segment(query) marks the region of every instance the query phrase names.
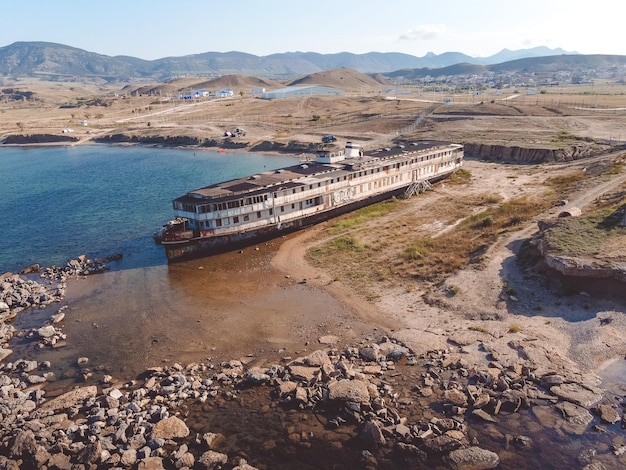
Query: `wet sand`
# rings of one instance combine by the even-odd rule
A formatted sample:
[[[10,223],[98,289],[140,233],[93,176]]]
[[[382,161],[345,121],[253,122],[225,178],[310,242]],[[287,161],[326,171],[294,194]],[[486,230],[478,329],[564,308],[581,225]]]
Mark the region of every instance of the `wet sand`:
[[[23,326],[37,327],[63,304],[68,306],[63,330],[67,335],[66,347],[56,349],[33,350],[32,345],[24,347],[23,355],[51,361],[60,379],[72,379],[77,372],[75,365],[78,357],[87,357],[95,378],[106,373],[119,380],[130,380],[148,368],[178,362],[184,365],[211,357],[214,361],[245,358],[250,362],[261,364],[274,363],[285,357],[298,355],[319,346],[318,339],[325,335],[338,336],[339,346],[382,334],[386,325],[377,323],[368,315],[362,316],[352,303],[333,296],[316,280],[295,277],[271,264],[283,239],[274,242],[224,254],[176,264],[114,270],[101,274],[69,280],[66,301],[19,320]]]

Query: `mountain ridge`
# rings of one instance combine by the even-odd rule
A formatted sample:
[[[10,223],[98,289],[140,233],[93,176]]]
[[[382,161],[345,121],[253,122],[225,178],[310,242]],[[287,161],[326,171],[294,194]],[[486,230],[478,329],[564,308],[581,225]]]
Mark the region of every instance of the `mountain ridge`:
[[[312,52],[289,52],[260,56],[238,51],[224,52],[207,52],[182,56],[165,57],[153,60],[147,60],[125,55],[109,56],[57,43],[38,41],[30,42],[20,41],[0,48],[0,76],[14,77],[25,76],[70,77],[93,77],[108,81],[128,81],[136,79],[167,80],[180,76],[193,75],[212,77],[231,74],[238,74],[279,79],[286,79],[339,68],[349,68],[364,73],[388,73],[406,69],[438,69],[464,63],[479,65],[491,65],[502,62],[508,57],[518,59],[522,57],[556,56],[567,53],[563,50],[543,47],[513,51],[505,49],[490,57],[476,58],[457,52],[446,52],[438,55],[430,52],[421,57],[395,52],[372,52],[361,54],[346,52],[327,54]]]

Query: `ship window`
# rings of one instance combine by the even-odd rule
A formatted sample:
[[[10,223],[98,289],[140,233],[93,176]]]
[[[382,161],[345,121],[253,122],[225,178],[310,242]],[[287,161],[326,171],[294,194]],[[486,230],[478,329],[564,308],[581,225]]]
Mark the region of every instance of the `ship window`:
[[[236,201],[232,201],[228,202],[228,208],[230,209],[240,207],[240,201],[238,200],[234,200]]]
[[[296,193],[296,189],[295,188],[292,190],[292,194],[295,194]]]
[[[271,207],[269,210],[269,214],[270,216],[273,215],[273,210]]]
[[[295,209],[295,204],[291,204],[291,209]]]
[[[221,227],[222,225],[222,221],[221,219],[217,219],[216,218],[215,223],[217,227]]]
[[[261,218],[261,211],[257,211],[257,218]]]
[[[237,224],[238,222],[239,224],[239,218],[240,217],[237,216],[233,217],[233,223]]]
[[[284,212],[285,209],[284,206],[281,206],[280,209],[281,213]]]
[[[243,218],[244,221],[249,221],[249,215],[244,215]]]

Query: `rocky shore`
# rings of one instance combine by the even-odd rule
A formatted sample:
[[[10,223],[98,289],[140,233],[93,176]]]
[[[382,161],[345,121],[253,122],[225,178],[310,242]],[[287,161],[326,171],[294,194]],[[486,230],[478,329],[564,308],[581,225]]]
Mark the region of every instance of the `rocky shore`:
[[[334,335],[323,336],[298,357],[284,356],[278,364],[255,366],[251,357],[215,363],[210,357],[198,363],[151,368],[132,381],[122,382],[91,365],[88,357],[75,358],[82,382],[70,390],[47,396],[47,386],[55,382],[50,363],[14,358],[9,344],[17,337],[28,337],[40,348],[62,347],[65,309],[60,306],[46,324],[28,331],[18,331],[9,323],[17,314],[62,300],[71,277],[106,271],[106,263],[81,257],[63,266],[38,270],[36,266],[21,275],[4,273],[0,287],[2,361],[0,367],[0,464],[2,468],[187,468],[216,469],[288,468],[288,463],[270,465],[255,453],[235,450],[225,445],[229,436],[203,424],[202,414],[236,405],[245,408],[256,399],[268,413],[284,413],[293,424],[298,416],[316,416],[316,420],[287,426],[283,442],[273,445],[293,449],[280,455],[293,455],[311,447],[318,438],[354,459],[352,464],[361,468],[431,468],[480,469],[535,466],[541,433],[555,433],[558,439],[571,439],[592,434],[598,442],[596,447],[586,447],[569,456],[541,456],[544,462],[557,459],[551,468],[571,468],[571,462],[584,469],[620,468],[626,465],[625,429],[624,396],[606,396],[593,375],[585,374],[519,332],[497,338],[479,333],[450,336],[443,346],[416,350],[392,335],[360,340],[351,346],[338,346]],[[39,270],[39,280],[32,277]]]

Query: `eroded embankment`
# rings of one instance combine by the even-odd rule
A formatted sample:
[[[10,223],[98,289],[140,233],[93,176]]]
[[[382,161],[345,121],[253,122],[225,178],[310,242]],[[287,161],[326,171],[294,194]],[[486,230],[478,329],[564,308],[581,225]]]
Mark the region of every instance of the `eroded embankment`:
[[[577,160],[621,150],[622,148],[614,146],[582,143],[565,147],[553,149],[545,148],[526,148],[518,146],[506,146],[493,144],[471,143],[464,143],[465,157],[483,158],[510,163],[525,164],[534,164],[550,162],[563,162]]]

